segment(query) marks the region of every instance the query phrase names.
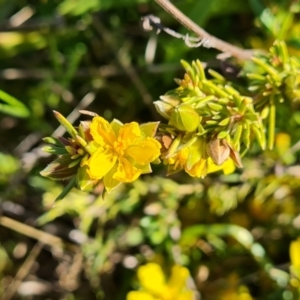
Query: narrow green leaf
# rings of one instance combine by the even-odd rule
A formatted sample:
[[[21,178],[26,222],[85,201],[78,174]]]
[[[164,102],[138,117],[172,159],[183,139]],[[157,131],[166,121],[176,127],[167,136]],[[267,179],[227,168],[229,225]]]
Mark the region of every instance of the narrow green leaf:
[[[2,90],[0,90],[0,100],[7,104],[4,104],[0,103],[0,111],[4,113],[9,114],[16,117],[25,118],[29,117],[30,113],[26,106],[21,102],[12,96],[8,94]]]
[[[62,200],[71,190],[75,185],[76,180],[75,177],[75,175],[68,184],[61,193],[62,194],[59,194],[57,198],[54,200],[57,201]]]

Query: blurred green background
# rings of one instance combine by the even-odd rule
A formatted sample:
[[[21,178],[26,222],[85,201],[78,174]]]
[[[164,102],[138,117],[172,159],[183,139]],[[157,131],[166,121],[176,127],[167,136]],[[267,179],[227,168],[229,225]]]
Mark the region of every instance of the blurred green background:
[[[299,283],[290,273],[289,243],[300,235],[300,178],[298,133],[300,113],[280,111],[278,121],[286,131],[277,133],[275,150],[261,153],[256,146],[243,160],[244,168],[231,175],[210,175],[203,180],[192,178],[181,172],[166,179],[164,166],[154,167],[153,173],[116,190],[103,201],[99,193],[87,194],[75,189],[62,201],[54,205],[54,200],[66,184],[42,178],[38,173],[51,161],[51,157],[41,151],[41,139],[46,136],[64,134],[51,111],[58,110],[76,125],[88,116],[79,116],[78,110],[83,109],[93,111],[109,120],[116,118],[124,122],[136,121],[140,123],[161,120],[151,103],[169,90],[176,88],[173,78],[184,76],[179,59],[190,61],[196,59],[216,65],[221,73],[222,69],[215,61],[218,51],[204,48],[189,48],[181,41],[162,33],[144,32],[140,26],[141,17],[148,14],[158,15],[164,25],[184,34],[186,30],[152,0],[77,0],[49,1],[0,0],[0,284],[0,297],[5,300],[14,299],[126,299],[127,292],[140,288],[135,269],[147,262],[156,262],[166,270],[176,263],[189,268],[195,299],[244,299],[299,299]],[[276,38],[285,40],[292,55],[299,55],[300,41],[299,2],[290,0],[210,0],[173,0],[174,4],[193,20],[211,34],[243,48],[268,49]]]

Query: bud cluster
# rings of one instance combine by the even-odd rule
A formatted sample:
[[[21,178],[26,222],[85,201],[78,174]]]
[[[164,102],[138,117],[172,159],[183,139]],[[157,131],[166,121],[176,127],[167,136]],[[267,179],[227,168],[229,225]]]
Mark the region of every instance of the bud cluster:
[[[269,52],[270,53],[258,55],[252,58],[254,64],[255,72],[248,72],[246,75],[249,80],[249,85],[248,89],[253,97],[255,110],[259,112],[261,119],[263,119],[265,127],[268,127],[268,148],[273,149],[275,130],[276,110],[280,105],[284,105],[288,106],[288,110],[292,106],[300,102],[300,60],[297,58],[289,55],[286,44],[282,41],[275,41]]]
[[[106,191],[110,191],[123,182],[132,182],[142,174],[151,172],[150,163],[159,163],[161,158],[168,167],[168,175],[184,169],[190,176],[203,178],[209,173],[221,170],[226,174],[232,173],[236,167],[242,168],[241,158],[255,141],[264,149],[273,147],[275,130],[276,107],[283,104],[291,106],[300,101],[300,61],[294,57],[290,57],[284,42],[276,41],[268,54],[259,54],[252,58],[252,72],[243,71],[249,82],[248,89],[226,79],[215,71],[208,69],[208,78],[199,59],[190,64],[185,61],[181,61],[185,71],[183,79],[175,79],[178,87],[162,96],[154,104],[159,114],[166,119],[166,125],[153,122],[139,125],[135,122],[124,124],[115,119],[110,123],[94,113],[88,113],[94,117],[91,121],[81,122],[77,130],[60,114],[55,112],[56,117],[69,133],[70,138],[47,138],[44,140],[52,145],[44,148],[47,152],[57,154],[58,158],[51,163],[41,174],[52,179],[67,179],[73,177],[73,181],[81,190],[93,190],[101,181]]]

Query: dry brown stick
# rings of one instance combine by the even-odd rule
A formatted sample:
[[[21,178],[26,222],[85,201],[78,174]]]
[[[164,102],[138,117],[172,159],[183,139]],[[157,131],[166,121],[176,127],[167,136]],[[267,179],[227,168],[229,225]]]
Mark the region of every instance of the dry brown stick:
[[[77,251],[78,247],[75,245],[68,243],[67,243],[62,239],[56,236],[51,234],[22,223],[7,217],[3,216],[4,217],[0,217],[0,226],[2,226],[10,229],[37,240],[41,243],[42,243],[51,247],[68,248],[68,249],[73,251]]]
[[[35,262],[43,247],[43,243],[37,242],[32,249],[28,256],[10,284],[1,299],[2,300],[10,300],[14,295],[27,274],[31,271],[30,270]]]
[[[168,0],[155,0],[155,2],[161,6],[164,10],[172,16],[179,22],[188,29],[196,34],[201,39],[206,39],[211,47],[216,49],[224,53],[227,53],[239,59],[244,60],[250,59],[253,54],[253,50],[244,50],[231,44],[224,41],[213,36],[208,33],[185,15]]]

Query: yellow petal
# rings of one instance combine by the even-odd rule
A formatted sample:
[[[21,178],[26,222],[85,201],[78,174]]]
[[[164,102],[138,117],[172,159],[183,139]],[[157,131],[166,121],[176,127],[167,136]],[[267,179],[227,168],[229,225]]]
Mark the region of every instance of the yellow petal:
[[[86,163],[89,167],[87,171],[91,179],[102,179],[104,175],[108,173],[116,163],[117,157],[113,155],[111,153],[107,151],[103,151],[103,149],[99,148],[90,158]]]
[[[141,175],[142,172],[143,171],[135,167],[125,158],[121,157],[119,160],[118,167],[116,172],[113,176],[114,179],[119,181],[122,182],[131,182],[135,180]]]
[[[300,268],[300,238],[299,238],[296,240],[291,242],[290,247],[290,258],[292,266],[296,268]]]
[[[157,158],[159,157],[160,153],[161,144],[157,141],[154,139],[149,137],[136,144],[129,146],[126,150],[126,155],[130,156],[136,163],[141,165],[145,165],[153,161]]]
[[[173,266],[170,279],[169,278],[168,286],[173,289],[176,293],[177,294],[186,286],[186,282],[189,276],[189,270],[186,268],[178,265],[174,265],[176,266]]]
[[[121,182],[113,178],[113,176],[117,170],[117,164],[115,164],[113,168],[105,175],[103,179],[103,183],[107,192],[109,193],[110,192],[114,189],[121,184]]]
[[[127,294],[126,300],[154,300],[157,298],[155,298],[148,293],[140,291],[132,291]]]
[[[110,124],[103,118],[99,116],[95,117],[94,117],[91,123],[90,128],[90,132],[93,138],[99,145],[104,146],[109,145],[112,147],[115,141],[116,141],[116,137],[114,132]]]
[[[145,290],[154,295],[160,295],[163,291],[166,285],[165,282],[165,278],[161,268],[158,264],[154,263],[149,263],[140,267],[138,270],[138,278],[140,282],[140,283]]]
[[[142,138],[141,130],[140,129],[138,123],[134,122],[132,122],[122,126],[119,131],[118,140],[119,141],[121,141],[128,146],[135,143]]]
[[[216,172],[220,170],[223,170],[224,174],[230,174],[234,172],[235,170],[235,166],[232,160],[233,159],[229,159],[224,162],[224,163],[219,166],[215,164],[211,158],[209,157],[207,160],[207,173],[211,173]]]
[[[187,169],[187,167],[185,170],[190,176],[195,177],[202,177],[206,176],[206,164],[207,160],[205,159],[200,159],[198,162],[193,165],[191,169]]]
[[[228,159],[225,163],[224,161],[223,168],[223,173],[226,175],[233,173],[235,171],[236,167],[232,159]]]
[[[184,291],[186,292],[182,292],[176,299],[177,300],[193,300],[194,298],[194,293],[191,291]]]
[[[203,138],[200,137],[196,139],[196,140],[193,144],[188,147],[188,156],[186,160],[186,169],[188,170],[193,168],[193,166],[200,162],[201,159],[205,159],[206,157],[206,149],[205,151],[206,144]]]

